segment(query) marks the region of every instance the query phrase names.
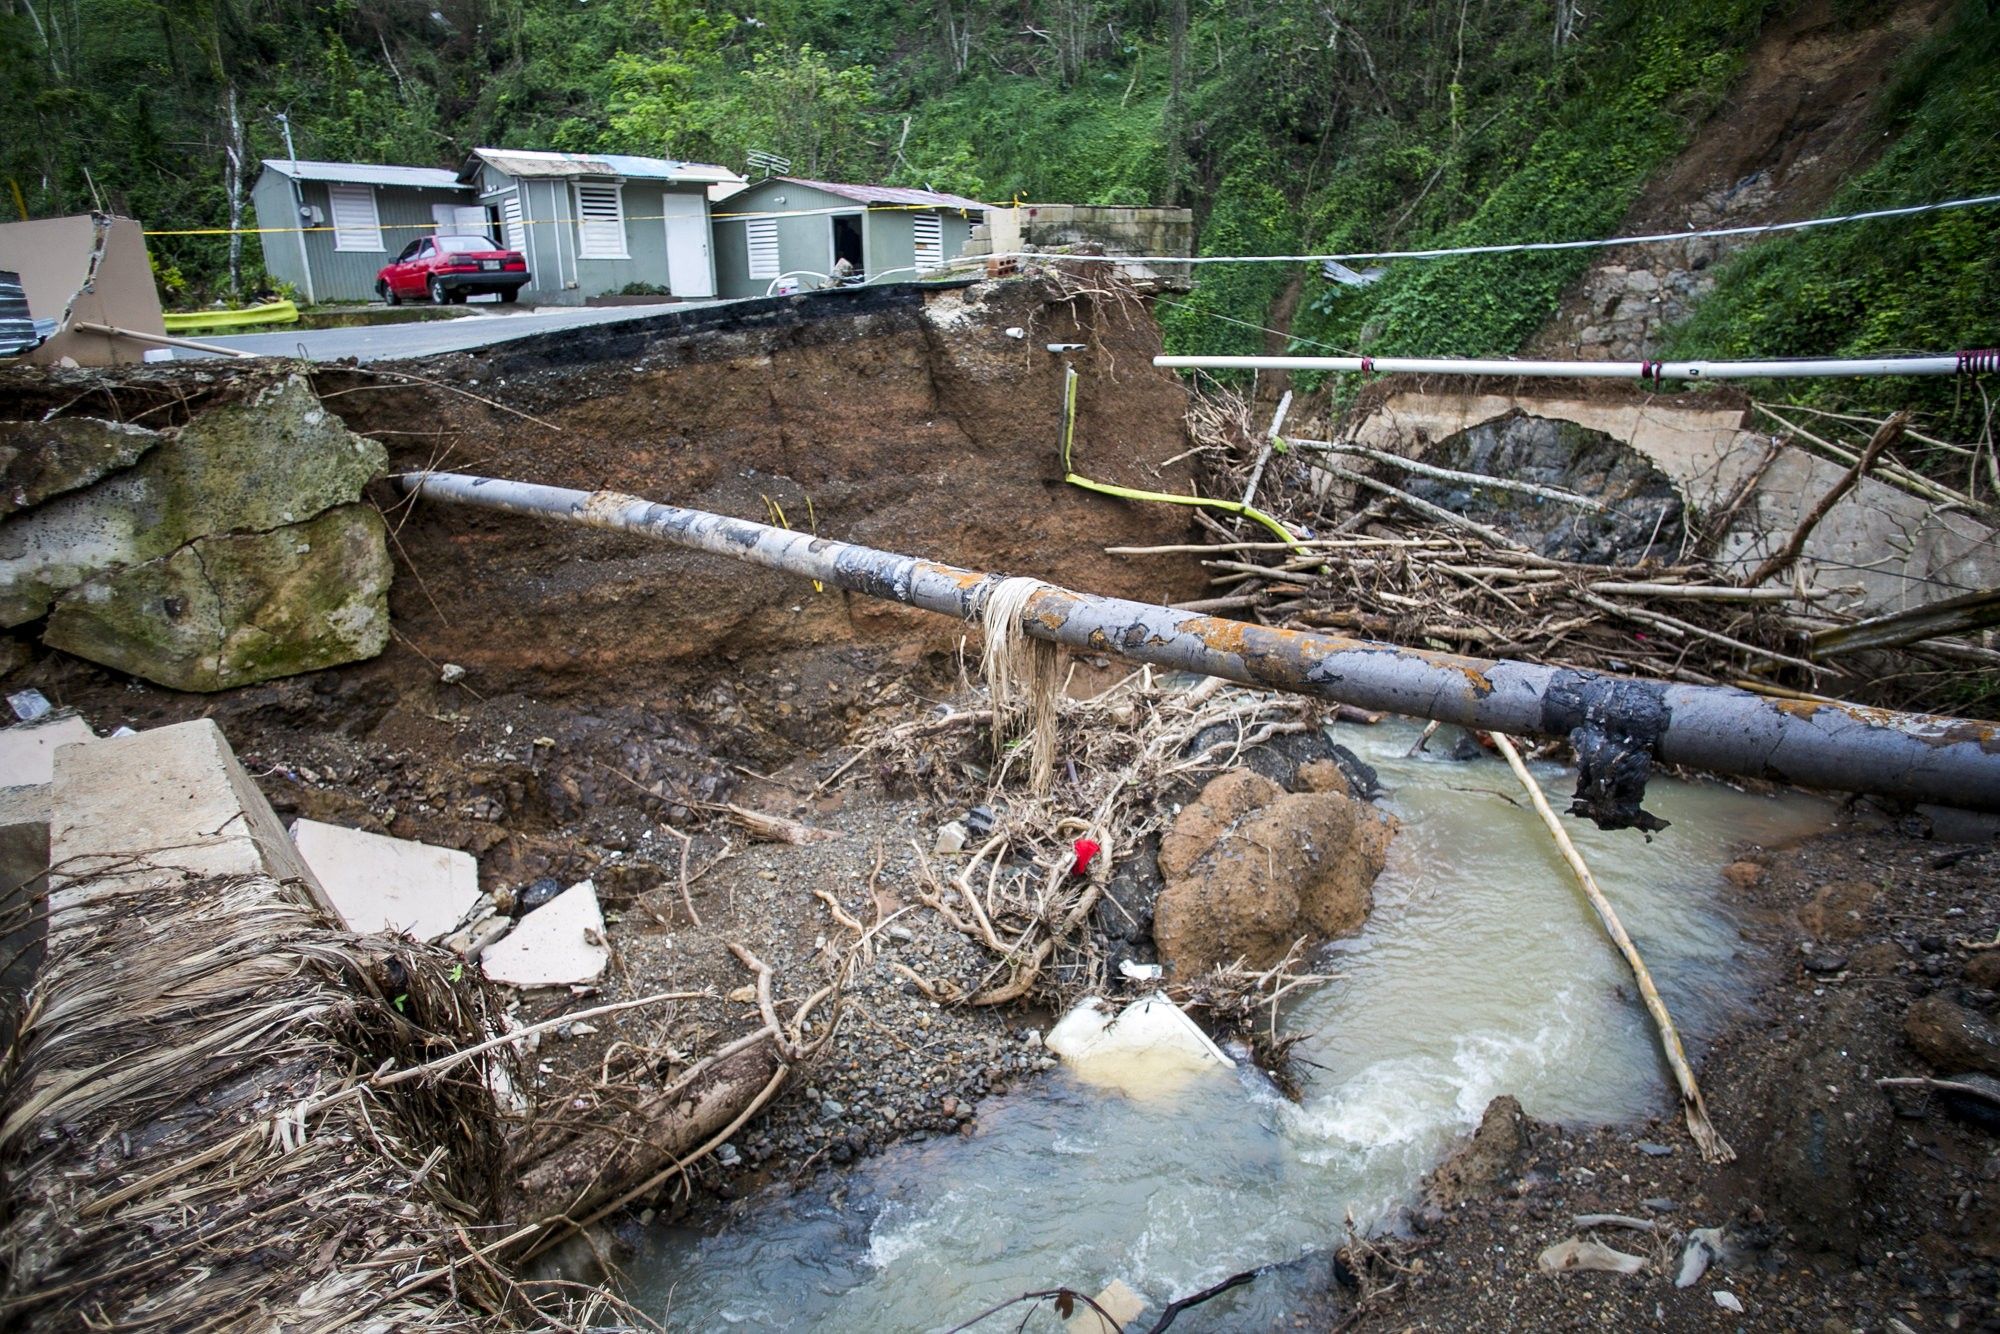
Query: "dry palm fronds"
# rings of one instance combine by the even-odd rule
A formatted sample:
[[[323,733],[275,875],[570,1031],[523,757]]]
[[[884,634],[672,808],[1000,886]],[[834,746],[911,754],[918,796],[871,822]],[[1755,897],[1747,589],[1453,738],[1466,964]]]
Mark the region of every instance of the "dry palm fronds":
[[[325,929],[304,890],[260,876],[197,880],[163,872],[122,892],[112,910],[67,917],[56,926],[10,1078],[0,1142],[15,1211],[0,1239],[7,1265],[0,1314],[44,1328],[331,1328],[365,1317],[407,1327],[468,1328],[541,1320],[509,1280],[465,1258],[502,1155],[489,1080],[506,1078],[505,1049],[489,1049],[428,1079],[374,1088],[368,1075],[387,1064],[410,1065],[490,1038],[493,1013],[482,985],[445,952],[388,937],[359,938]],[[451,1271],[454,1280],[417,1290],[408,1281],[422,1272]]]

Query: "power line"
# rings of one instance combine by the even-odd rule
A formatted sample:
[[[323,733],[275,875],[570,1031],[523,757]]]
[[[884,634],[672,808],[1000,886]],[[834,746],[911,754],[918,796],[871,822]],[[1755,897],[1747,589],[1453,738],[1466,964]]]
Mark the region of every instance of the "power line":
[[[1477,255],[1546,252],[1683,242],[1696,239],[1739,237],[1817,228],[1842,224],[1912,216],[1970,207],[2000,204],[2000,193],[1796,221],[1584,240],[1549,242],[1521,242],[1411,250],[1251,256],[1201,256],[1049,255],[1029,252],[977,257],[984,259],[1021,258],[1059,258],[1066,262],[1142,264],[1304,263],[1449,258]]]

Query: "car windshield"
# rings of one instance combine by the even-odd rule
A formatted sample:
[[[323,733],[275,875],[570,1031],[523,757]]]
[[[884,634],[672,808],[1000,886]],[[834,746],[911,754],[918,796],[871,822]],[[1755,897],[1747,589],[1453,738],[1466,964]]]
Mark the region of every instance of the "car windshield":
[[[496,248],[493,242],[484,237],[468,236],[440,236],[434,239],[441,250],[449,252],[488,251]]]

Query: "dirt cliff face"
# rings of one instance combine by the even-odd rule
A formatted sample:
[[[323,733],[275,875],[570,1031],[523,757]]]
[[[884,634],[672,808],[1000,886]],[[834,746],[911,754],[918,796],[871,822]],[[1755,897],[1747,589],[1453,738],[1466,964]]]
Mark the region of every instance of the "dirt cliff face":
[[[868,289],[705,309],[626,325],[533,338],[409,368],[427,384],[333,371],[321,376],[330,407],[391,443],[393,470],[432,466],[584,489],[604,488],[765,521],[879,548],[1146,601],[1189,597],[1202,585],[1191,557],[1109,557],[1103,546],[1187,541],[1190,520],[1181,508],[1113,500],[1064,485],[1059,452],[1063,366],[1081,373],[1075,466],[1083,475],[1151,490],[1187,492],[1191,479],[1183,388],[1151,364],[1159,333],[1136,301],[1064,300],[1031,281],[943,289]],[[398,532],[399,578],[392,603],[399,631],[432,658],[467,666],[475,681],[562,691],[729,655],[746,660],[858,642],[912,652],[955,645],[961,629],[937,617],[632,537],[491,514],[421,505]],[[493,395],[540,420],[499,412],[465,394]]]

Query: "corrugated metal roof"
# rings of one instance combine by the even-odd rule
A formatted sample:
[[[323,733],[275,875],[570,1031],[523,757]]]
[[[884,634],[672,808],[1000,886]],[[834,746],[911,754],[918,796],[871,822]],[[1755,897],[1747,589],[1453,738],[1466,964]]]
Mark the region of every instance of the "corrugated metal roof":
[[[743,179],[735,173],[715,165],[619,154],[581,155],[532,150],[481,148],[473,149],[474,157],[509,175],[519,178],[613,177],[704,184],[734,182]]]
[[[384,165],[281,159],[264,159],[263,166],[267,169],[296,180],[411,187],[416,188],[459,190],[464,188],[454,172],[440,169]]]
[[[983,212],[988,207],[984,203],[954,194],[911,188],[826,182],[812,179],[781,176],[770,178],[826,192],[867,204],[898,204]]]

